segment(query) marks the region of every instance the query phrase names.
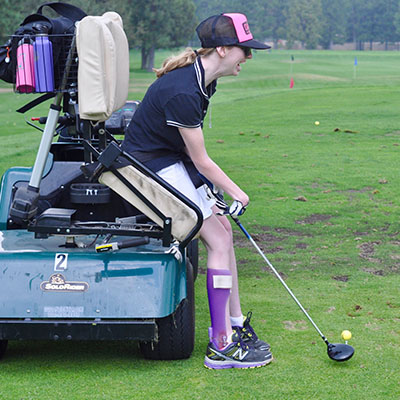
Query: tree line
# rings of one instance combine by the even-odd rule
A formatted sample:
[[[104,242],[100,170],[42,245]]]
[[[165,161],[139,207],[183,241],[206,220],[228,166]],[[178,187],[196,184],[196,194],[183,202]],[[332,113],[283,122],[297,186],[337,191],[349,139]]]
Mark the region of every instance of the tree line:
[[[363,50],[364,43],[380,42],[387,44],[400,41],[400,0],[226,0],[66,0],[65,2],[78,6],[91,15],[98,15],[111,10],[118,12],[123,18],[125,28],[131,47],[138,47],[141,51],[143,69],[152,69],[155,50],[161,48],[173,48],[186,45],[192,41],[194,46],[199,46],[194,31],[197,23],[211,15],[227,12],[241,12],[247,15],[253,35],[259,38],[271,40],[276,48],[280,40],[285,40],[286,46],[290,49],[297,40],[307,49],[315,49],[318,45],[328,50],[333,44],[355,43],[358,50]],[[34,12],[45,1],[41,0],[0,0],[0,8],[2,15],[0,22],[0,35],[5,36],[13,33],[25,16]]]
[[[400,41],[400,17],[399,0],[246,0],[194,0],[196,5],[196,13],[200,19],[225,10],[234,10],[245,13],[249,18],[251,30],[255,36],[271,39],[276,47],[281,39],[287,40],[287,47],[291,48],[295,41],[300,41],[307,49],[314,49],[319,45],[326,49],[331,48],[333,44],[343,44],[347,42],[355,42],[357,49],[362,50],[363,42],[381,42],[386,44]]]

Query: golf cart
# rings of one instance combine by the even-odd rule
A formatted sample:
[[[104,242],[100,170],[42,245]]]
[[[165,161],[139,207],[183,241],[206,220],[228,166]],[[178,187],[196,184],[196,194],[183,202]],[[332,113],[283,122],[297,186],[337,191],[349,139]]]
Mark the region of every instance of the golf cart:
[[[49,94],[54,97],[47,117],[40,118],[38,122],[44,124],[41,141],[33,167],[11,167],[2,176],[0,191],[0,358],[4,356],[9,340],[111,340],[138,341],[144,357],[152,359],[181,359],[191,356],[194,344],[194,282],[197,266],[197,243],[195,238],[202,224],[202,215],[198,207],[130,155],[122,151],[119,144],[139,102],[127,101],[129,66],[127,43],[118,14],[107,13],[101,17],[87,17],[78,22],[75,34],[58,38],[52,43],[62,47],[57,64],[60,74],[54,69],[56,88]],[[14,37],[16,44],[22,39]]]

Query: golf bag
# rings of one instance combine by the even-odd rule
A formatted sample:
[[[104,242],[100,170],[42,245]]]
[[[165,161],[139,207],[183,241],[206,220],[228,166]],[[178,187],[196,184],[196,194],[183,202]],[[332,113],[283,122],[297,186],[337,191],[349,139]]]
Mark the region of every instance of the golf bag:
[[[81,20],[87,14],[79,8],[70,4],[58,2],[44,3],[38,8],[37,12],[26,17],[14,34],[4,45],[0,47],[0,79],[10,83],[15,83],[16,75],[16,64],[17,48],[20,41],[25,38],[28,40],[36,35],[47,34],[52,42],[53,52],[53,60],[57,62],[59,57],[60,49],[59,43],[60,39],[57,35],[73,34],[75,30],[75,22]],[[48,7],[61,16],[53,19],[43,15],[43,8]]]

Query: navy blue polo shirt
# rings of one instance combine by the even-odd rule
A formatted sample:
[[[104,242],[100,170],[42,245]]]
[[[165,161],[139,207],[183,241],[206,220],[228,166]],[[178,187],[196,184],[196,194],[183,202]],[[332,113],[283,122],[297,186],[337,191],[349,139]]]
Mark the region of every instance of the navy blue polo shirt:
[[[203,121],[207,111],[210,97],[215,93],[217,81],[213,81],[206,89],[205,85],[204,70],[199,56],[193,64],[171,71],[159,78],[149,87],[143,100],[134,115],[126,133],[122,148],[136,157],[152,170],[156,172],[179,161],[184,161],[186,156],[184,152],[185,144],[179,132],[178,127],[194,128],[203,126]]]

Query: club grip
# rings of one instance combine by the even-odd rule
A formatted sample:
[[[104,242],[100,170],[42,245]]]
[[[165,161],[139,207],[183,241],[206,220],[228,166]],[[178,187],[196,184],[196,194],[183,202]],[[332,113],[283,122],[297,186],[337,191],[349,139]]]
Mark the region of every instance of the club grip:
[[[127,248],[134,247],[150,243],[149,242],[149,237],[146,236],[142,237],[131,239],[124,240],[124,241],[108,243],[100,245],[96,247],[96,252],[101,253],[111,251],[116,251],[125,248]]]
[[[134,247],[146,244],[150,243],[149,242],[149,237],[146,236],[144,237],[137,238],[125,240],[120,242],[118,242],[118,245],[119,249]]]

